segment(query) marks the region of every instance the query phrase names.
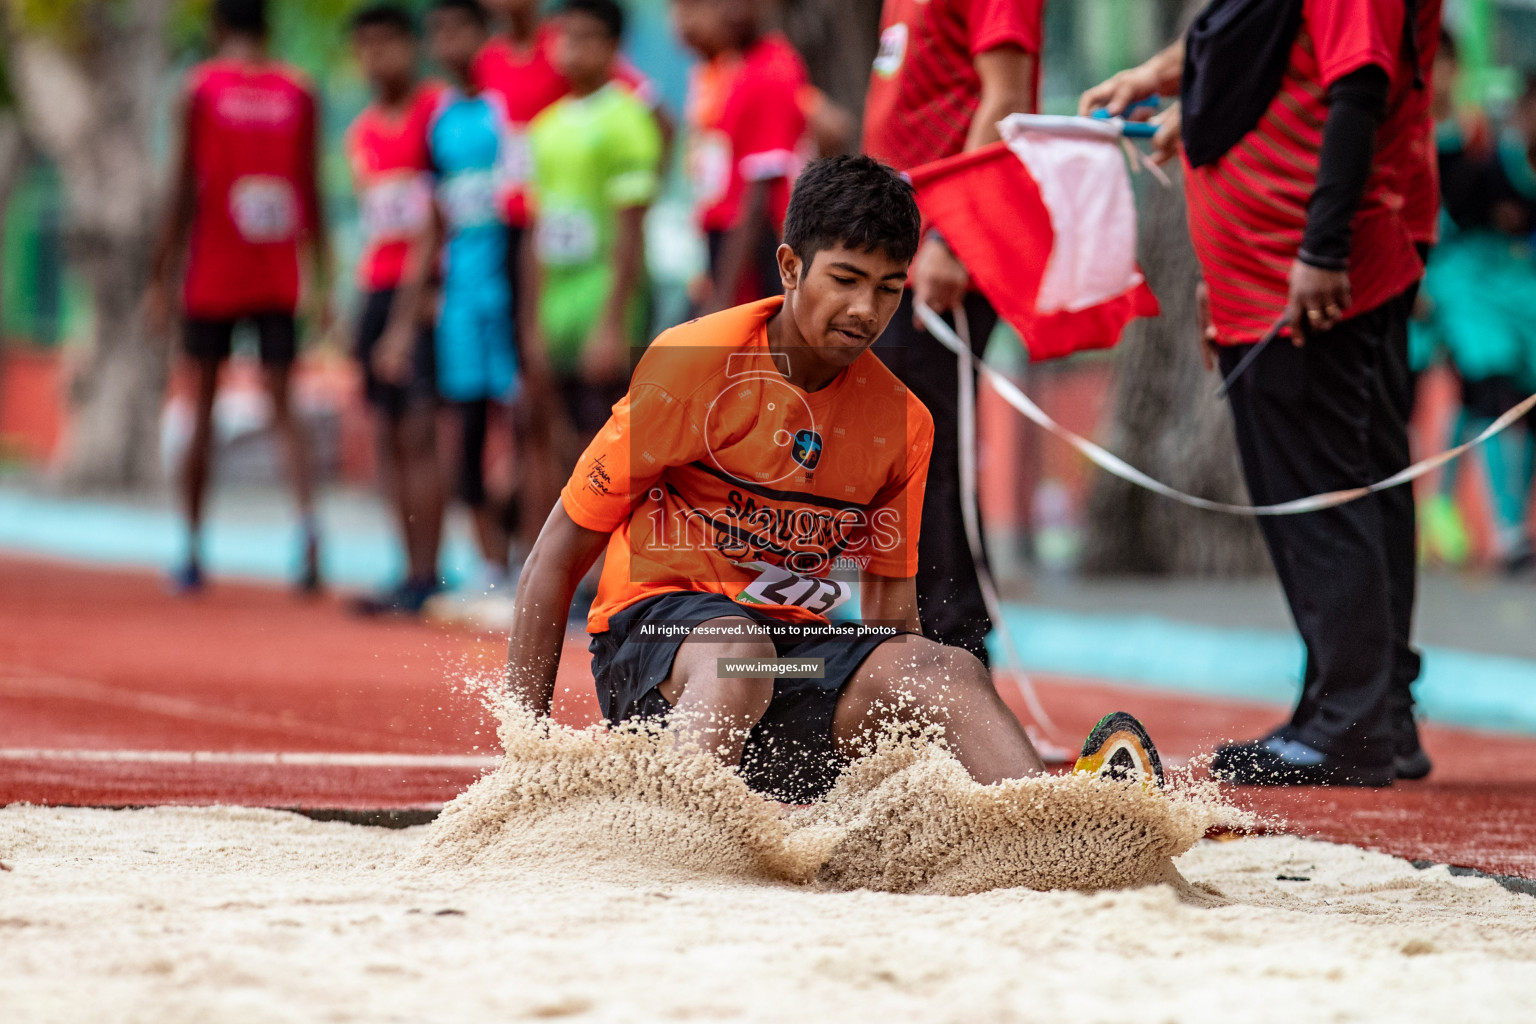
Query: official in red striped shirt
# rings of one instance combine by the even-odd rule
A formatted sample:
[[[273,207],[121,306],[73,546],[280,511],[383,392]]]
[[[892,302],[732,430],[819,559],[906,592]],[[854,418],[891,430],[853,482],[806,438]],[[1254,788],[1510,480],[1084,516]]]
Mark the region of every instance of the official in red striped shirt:
[[[1278,320],[1284,337],[1263,348],[1229,391],[1241,459],[1251,498],[1262,505],[1372,483],[1409,465],[1406,419],[1412,398],[1407,362],[1407,317],[1423,265],[1414,243],[1426,241],[1423,185],[1432,53],[1423,58],[1439,31],[1438,0],[1215,0],[1197,19],[1183,42],[1083,95],[1082,109],[1107,106],[1112,113],[1153,93],[1180,94],[1189,226],[1209,295],[1208,357],[1228,376]],[[1221,747],[1212,770],[1234,783],[1388,785],[1397,777],[1419,778],[1431,770],[1414,726],[1411,686],[1421,668],[1410,638],[1416,583],[1414,504],[1410,488],[1398,487],[1331,510],[1259,520],[1307,653],[1304,692],[1291,721],[1260,740]]]
[[[866,101],[864,151],[903,171],[999,140],[996,123],[1013,112],[1034,112],[1038,99],[1044,0],[884,0],[880,45]],[[967,271],[936,233],[929,232],[916,257],[902,306],[873,350],[929,409],[934,419],[934,451],[925,498],[917,586],[920,616],[926,636],[966,649],[987,661],[986,638],[992,629],[964,528],[959,474],[958,371],[956,358],[914,323],[913,298],[946,315],[963,308],[975,350],[980,354],[997,322],[996,314],[983,297],[971,289]]]

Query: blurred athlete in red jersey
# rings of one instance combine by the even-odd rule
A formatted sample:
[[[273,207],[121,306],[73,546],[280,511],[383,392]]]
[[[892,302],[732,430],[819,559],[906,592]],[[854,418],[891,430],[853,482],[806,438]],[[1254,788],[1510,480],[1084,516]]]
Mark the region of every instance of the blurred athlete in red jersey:
[[[874,64],[865,115],[864,151],[903,171],[999,140],[995,124],[1010,113],[1034,111],[1037,107],[1044,0],[885,0],[879,52]],[[986,662],[986,638],[992,629],[963,525],[958,459],[958,370],[955,357],[914,324],[912,302],[919,299],[940,313],[964,309],[974,349],[979,356],[996,324],[996,314],[980,294],[970,290],[967,271],[936,233],[929,231],[913,264],[910,286],[901,308],[874,349],[927,406],[935,421],[935,452],[926,495],[917,589],[925,635],[968,649]]]
[[[672,0],[673,22],[682,41],[705,60],[693,71],[688,100],[688,164],[699,224],[709,242],[710,284],[707,295],[696,296],[703,311],[716,310],[779,291],[775,257],[792,186],[807,155],[806,91],[810,81],[799,55],[781,34],[763,32],[756,0]]]
[[[275,431],[284,441],[304,534],[301,588],[311,592],[319,587],[318,532],[313,506],[313,474],[307,441],[290,407],[290,374],[297,350],[295,317],[300,295],[299,249],[306,242],[315,258],[314,296],[323,329],[328,315],[329,252],[318,188],[318,117],[315,97],[300,73],[268,56],[265,0],[215,0],[213,15],[217,54],[190,72],[179,120],[181,133],[166,217],[154,261],[148,308],[161,328],[169,328],[176,268],[185,255],[182,295],[184,348],[195,368],[194,429],[184,462],[183,495],[189,530],[187,558],[173,578],[177,588],[189,592],[202,587],[200,532],[212,444],[212,412],[220,367],[230,353],[234,325],[244,320],[255,326]]]
[[[418,81],[415,24],[406,9],[385,2],[362,9],[352,19],[352,40],[359,65],[373,92],[373,101],[352,123],[345,140],[362,217],[365,243],[357,274],[363,299],[358,325],[357,352],[370,404],[374,407],[382,475],[398,518],[407,557],[407,577],[394,591],[358,603],[360,612],[415,614],[438,587],[437,563],[443,513],[443,483],[437,455],[436,419],[438,402],[431,328],[423,322],[405,366],[382,375],[374,362],[385,358],[378,350],[408,258],[412,239],[428,225],[434,200],[426,133],[441,86]]]

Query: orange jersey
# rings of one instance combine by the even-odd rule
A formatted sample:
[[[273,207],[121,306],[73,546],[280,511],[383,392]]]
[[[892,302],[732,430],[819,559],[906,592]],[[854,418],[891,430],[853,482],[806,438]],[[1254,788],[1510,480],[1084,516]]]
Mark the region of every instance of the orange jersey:
[[[774,297],[693,321],[663,333],[647,348],[626,395],[583,455],[560,497],[565,511],[579,526],[613,535],[587,628],[594,634],[606,630],[609,616],[645,598],[678,591],[718,593],[787,621],[826,621],[826,613],[849,596],[849,586],[831,577],[833,568],[860,569],[883,576],[908,577],[917,573],[917,542],[934,426],[928,411],[873,354],[866,352],[823,389],[806,393],[784,378],[785,355],[770,352],[766,325],[784,301]]]

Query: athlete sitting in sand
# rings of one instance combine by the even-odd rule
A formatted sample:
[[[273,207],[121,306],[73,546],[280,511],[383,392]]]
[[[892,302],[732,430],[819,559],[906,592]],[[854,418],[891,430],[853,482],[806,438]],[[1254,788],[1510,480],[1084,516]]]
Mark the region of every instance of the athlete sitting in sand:
[[[509,684],[513,695],[542,714],[550,709],[567,616],[576,585],[606,547],[606,563],[588,620],[597,693],[608,721],[672,718],[672,727],[740,769],[750,786],[786,801],[803,802],[821,797],[870,735],[897,721],[940,724],[952,752],[976,781],[986,784],[1043,772],[1039,755],[974,655],[921,637],[914,586],[921,507],[933,432],[930,414],[868,350],[895,313],[919,238],[920,219],[911,188],[889,168],[867,157],[837,157],[810,164],[795,187],[776,260],[785,294],[704,317],[662,334],[641,358],[627,393],[576,466],[530,555],[519,583],[509,651]],[[1150,742],[1134,719],[1117,713],[1101,722],[1085,751],[1086,766],[1154,778],[1161,774]],[[857,566],[864,625],[832,626],[826,616],[852,593],[830,570]],[[752,663],[773,659],[820,659],[821,674],[796,676]]]

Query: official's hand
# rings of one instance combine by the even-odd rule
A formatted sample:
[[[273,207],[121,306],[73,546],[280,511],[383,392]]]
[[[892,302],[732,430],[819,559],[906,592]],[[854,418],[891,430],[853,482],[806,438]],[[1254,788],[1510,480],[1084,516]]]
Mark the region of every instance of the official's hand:
[[[371,361],[374,372],[383,381],[394,384],[403,384],[408,380],[410,372],[411,350],[414,339],[411,325],[390,324],[374,350]]]
[[[914,298],[940,314],[961,306],[970,283],[969,276],[964,266],[944,242],[931,236],[921,244],[912,265],[911,275]]]
[[[1151,143],[1152,159],[1159,165],[1165,164],[1177,156],[1181,145],[1182,118],[1180,104],[1176,102],[1150,119],[1152,123],[1158,126],[1158,130]]]
[[[1292,262],[1289,278],[1290,290],[1287,311],[1287,317],[1291,327],[1293,345],[1302,346],[1309,335],[1327,332],[1341,321],[1352,300],[1348,275],[1346,271],[1327,270],[1311,266],[1298,259]]]
[[[1202,360],[1207,372],[1214,371],[1218,365],[1217,330],[1211,318],[1208,287],[1202,279],[1196,287],[1197,320],[1200,337]]]
[[[1103,82],[1085,91],[1080,97],[1077,111],[1080,116],[1088,116],[1101,107],[1112,117],[1122,115],[1127,107],[1157,94],[1161,83],[1155,73],[1146,64],[1119,72]]]

